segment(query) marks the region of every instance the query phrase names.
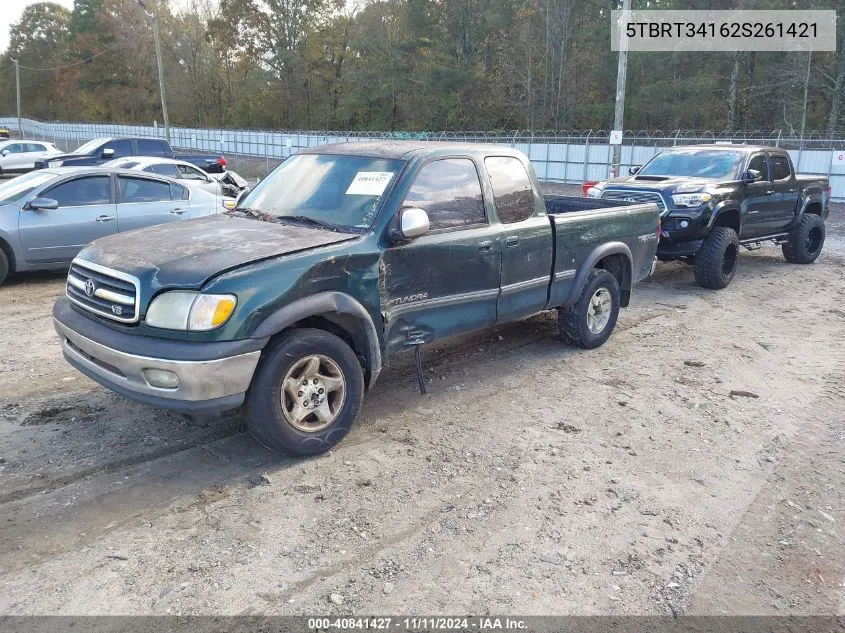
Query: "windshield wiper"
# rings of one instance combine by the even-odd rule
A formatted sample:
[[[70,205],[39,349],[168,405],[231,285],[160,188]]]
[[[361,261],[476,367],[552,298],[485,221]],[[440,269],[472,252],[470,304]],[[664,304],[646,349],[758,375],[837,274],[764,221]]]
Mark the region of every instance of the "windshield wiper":
[[[337,232],[358,232],[357,227],[353,227],[331,223],[331,222],[315,219],[308,216],[300,215],[293,216],[279,216],[274,219],[281,222],[288,221],[293,223],[304,224],[318,227]]]

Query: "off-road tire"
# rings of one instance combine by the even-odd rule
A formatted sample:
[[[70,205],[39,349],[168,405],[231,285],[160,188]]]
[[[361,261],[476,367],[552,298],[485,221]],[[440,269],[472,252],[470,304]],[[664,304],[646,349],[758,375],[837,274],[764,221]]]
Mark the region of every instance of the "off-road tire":
[[[821,253],[824,244],[826,233],[825,224],[820,216],[813,214],[805,214],[794,228],[790,231],[787,242],[781,246],[785,258],[788,262],[798,264],[809,264],[815,261]]]
[[[280,337],[264,350],[246,397],[246,409],[247,427],[258,442],[274,452],[298,456],[315,455],[329,450],[346,436],[359,412],[363,400],[364,388],[363,371],[356,355],[346,342],[334,334],[318,329],[293,329]],[[309,355],[320,355],[331,359],[341,370],[345,383],[345,394],[343,403],[336,417],[329,426],[321,430],[312,432],[299,430],[289,422],[282,408],[282,383],[288,371],[298,362]]]
[[[615,276],[606,270],[602,269],[594,269],[590,273],[579,297],[575,304],[568,308],[561,308],[558,313],[558,325],[561,337],[566,343],[586,349],[591,349],[599,347],[610,337],[616,324],[620,307],[620,290],[618,282]],[[604,289],[609,293],[611,302],[609,319],[600,332],[591,332],[588,322],[588,312],[591,301],[600,289]]]
[[[714,227],[694,257],[694,274],[697,284],[703,288],[714,289],[722,289],[729,285],[735,274],[738,263],[740,246],[737,234],[734,230],[728,227]]]
[[[0,285],[2,285],[7,277],[10,271],[10,263],[8,258],[6,254],[2,248],[0,248]]]

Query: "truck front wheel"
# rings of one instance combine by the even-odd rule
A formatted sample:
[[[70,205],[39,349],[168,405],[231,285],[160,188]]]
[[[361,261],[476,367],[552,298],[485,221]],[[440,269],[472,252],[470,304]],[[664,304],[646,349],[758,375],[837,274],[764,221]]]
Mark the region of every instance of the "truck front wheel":
[[[318,454],[326,451],[342,440],[349,431],[361,407],[364,390],[364,382],[362,368],[354,352],[343,340],[331,333],[317,329],[294,329],[283,335],[264,352],[246,397],[247,425],[256,440],[272,451],[301,456]]]
[[[814,262],[821,253],[825,238],[825,224],[820,216],[812,214],[806,214],[790,232],[786,243],[782,245],[783,255],[789,263],[806,264]]]
[[[703,288],[714,289],[722,289],[728,286],[735,274],[738,261],[740,244],[737,234],[731,227],[714,227],[694,257],[694,274],[697,284]]]
[[[618,281],[614,275],[603,269],[595,269],[590,272],[578,301],[568,309],[559,309],[558,324],[561,336],[565,342],[587,349],[597,348],[609,338],[615,326],[620,306],[620,291]]]

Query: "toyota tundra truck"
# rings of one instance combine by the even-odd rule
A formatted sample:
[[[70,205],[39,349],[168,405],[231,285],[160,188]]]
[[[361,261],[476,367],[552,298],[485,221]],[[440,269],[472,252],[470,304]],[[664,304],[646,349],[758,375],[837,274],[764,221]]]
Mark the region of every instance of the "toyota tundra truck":
[[[360,408],[365,390],[372,387],[391,355],[415,348],[419,367],[419,346],[441,338],[520,319],[544,310],[557,310],[562,339],[581,348],[597,348],[612,334],[620,307],[628,306],[633,285],[651,273],[658,241],[659,217],[657,205],[541,195],[531,164],[521,152],[499,146],[390,141],[326,145],[305,150],[283,162],[228,213],[211,218],[125,233],[97,240],[83,250],[70,267],[65,296],[57,301],[52,314],[66,360],[81,372],[119,394],[148,404],[189,413],[209,413],[245,406],[248,426],[259,442],[272,450],[301,456],[327,451],[347,434]]]
[[[601,182],[588,190],[588,196],[612,200],[655,202],[661,208],[662,234],[658,249],[658,258],[663,261],[680,260],[693,265],[696,282],[704,288],[719,289],[726,287],[735,276],[740,245],[749,250],[760,248],[765,241],[781,245],[786,261],[807,265],[817,259],[823,248],[831,189],[828,178],[810,175],[796,175],[788,152],[773,147],[727,144],[672,147],[658,154],[642,167],[631,167],[629,176]]]

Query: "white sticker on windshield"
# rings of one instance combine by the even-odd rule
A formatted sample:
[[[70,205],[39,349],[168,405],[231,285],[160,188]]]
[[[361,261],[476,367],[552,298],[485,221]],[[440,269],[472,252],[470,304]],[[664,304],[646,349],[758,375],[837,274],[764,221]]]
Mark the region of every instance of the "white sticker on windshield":
[[[378,196],[382,194],[395,172],[362,171],[358,172],[346,191],[346,195],[365,195]]]

